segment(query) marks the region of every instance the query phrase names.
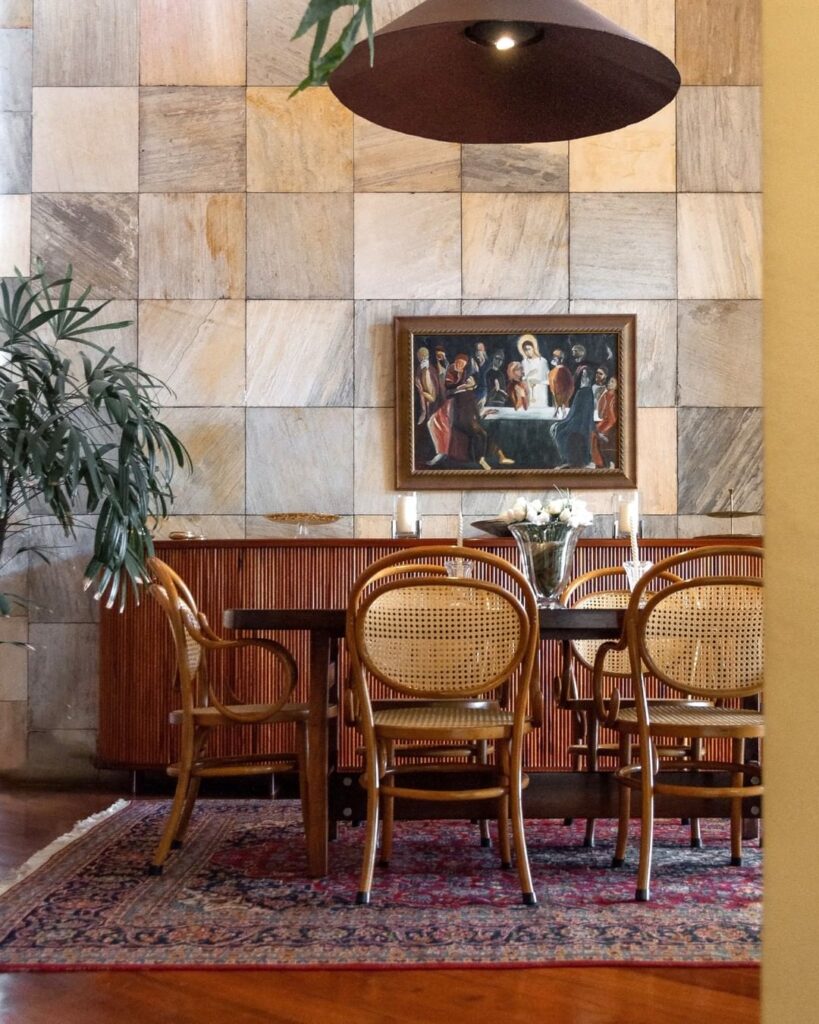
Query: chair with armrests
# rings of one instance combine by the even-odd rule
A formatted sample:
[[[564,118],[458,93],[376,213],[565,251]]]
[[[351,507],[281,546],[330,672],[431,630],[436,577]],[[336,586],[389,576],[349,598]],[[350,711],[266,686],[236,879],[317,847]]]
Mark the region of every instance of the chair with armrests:
[[[160,875],[170,850],[181,847],[202,778],[259,775],[298,769],[303,818],[307,829],[307,705],[289,703],[297,682],[297,668],[292,655],[276,641],[254,638],[224,640],[214,633],[186,585],[174,570],[159,558],[151,557],[146,562],[152,581],[148,590],[167,616],[175,647],[180,706],[170,714],[170,723],[180,727],[179,759],[167,767],[167,773],[178,781],[165,828],[149,869],[151,874]],[[278,661],[281,679],[275,699],[269,703],[244,703],[227,683],[219,694],[207,675],[207,652],[259,647]],[[279,722],[295,723],[297,751],[293,754],[265,753],[229,756],[211,756],[207,754],[208,742],[217,729],[250,727]]]
[[[446,545],[425,547],[393,553],[371,565],[354,583],[348,607],[346,635],[357,707],[357,723],[364,737],[366,768],[361,781],[367,790],[367,833],[357,903],[369,903],[375,863],[379,815],[382,803],[390,817],[395,799],[496,803],[502,863],[512,862],[506,825],[510,815],[523,903],[536,904],[526,849],[522,810],[524,738],[540,721],[540,705],[534,692],[539,630],[538,608],[530,583],[511,564],[489,553]],[[451,558],[463,558],[473,576],[448,577],[435,570],[402,574],[383,572],[409,560]],[[496,765],[451,759],[450,750],[484,742],[495,744]],[[390,750],[398,743],[419,744],[425,752],[421,764],[396,764]],[[400,698],[391,706],[377,706],[372,691],[373,683]],[[508,709],[493,699],[506,683],[510,685],[512,707]],[[436,747],[444,750],[444,756],[427,757]]]
[[[628,606],[621,640],[602,644],[595,659],[593,683],[600,718],[619,733],[619,766],[614,774],[621,788],[618,836],[613,866],[623,865],[626,854],[632,790],[639,791],[641,799],[640,848],[636,900],[649,900],[653,841],[654,797],[663,794],[730,801],[731,839],[731,865],[742,864],[742,799],[762,796],[761,769],[757,761],[745,761],[745,741],[762,739],[765,723],[757,704],[763,688],[763,597],[760,547],[713,546],[699,548],[666,558],[653,567],[636,585]],[[603,697],[603,667],[608,655],[628,650],[635,697],[634,707],[624,707],[616,689],[607,701]],[[683,702],[652,704],[647,698],[645,674],[649,673],[684,698]],[[658,737],[688,737],[694,745],[688,758],[661,758]],[[702,756],[703,741],[730,740],[730,758]],[[671,571],[687,577],[653,592],[657,579]],[[639,749],[639,763],[632,763],[632,746],[636,737]],[[743,698],[743,707],[725,706],[726,699]],[[664,778],[668,772],[682,773],[686,781]]]
[[[582,696],[579,690],[575,668],[580,667],[590,681],[597,653],[603,642],[589,639],[574,639],[569,643],[571,662],[568,675],[557,693],[558,706],[572,713],[572,742],[569,749],[576,771],[582,759],[588,772],[598,772],[601,758],[617,758],[620,743],[599,742],[599,720],[591,687]],[[609,608],[626,609],[631,597],[625,570],[621,565],[590,570],[570,581],[561,596],[561,603],[573,608],[600,609]],[[603,678],[620,682],[632,676],[628,649],[610,649],[602,669]],[[666,744],[662,749],[662,756],[687,756],[691,746],[685,742],[674,745]],[[595,847],[595,819],[587,819],[584,846]],[[654,589],[681,580],[675,573],[662,573],[655,582]],[[698,819],[691,819],[691,843],[695,848],[701,845]],[[619,698],[621,707],[633,705],[633,700]],[[608,706],[606,702],[605,711],[608,716]]]

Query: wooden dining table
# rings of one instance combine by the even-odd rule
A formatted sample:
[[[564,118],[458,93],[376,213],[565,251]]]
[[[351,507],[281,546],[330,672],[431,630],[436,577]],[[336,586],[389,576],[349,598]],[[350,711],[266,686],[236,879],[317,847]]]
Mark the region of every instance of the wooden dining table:
[[[336,671],[339,641],[345,634],[346,614],[345,609],[315,609],[229,608],[224,611],[223,621],[225,628],[256,633],[271,631],[306,631],[309,635],[308,724],[309,761],[308,768],[308,872],[314,878],[328,874],[329,835],[328,779],[335,766],[331,763],[329,731],[331,696],[337,686]],[[571,684],[571,664],[567,649],[572,639],[614,639],[621,635],[624,615],[623,609],[585,609],[545,608],[540,611],[541,639],[561,643],[563,650],[562,667],[558,691],[566,693]]]

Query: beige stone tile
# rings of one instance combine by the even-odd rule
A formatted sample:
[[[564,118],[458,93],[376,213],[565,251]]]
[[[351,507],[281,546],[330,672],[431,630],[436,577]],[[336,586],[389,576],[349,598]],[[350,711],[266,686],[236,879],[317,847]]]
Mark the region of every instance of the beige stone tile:
[[[104,354],[101,350],[113,349],[116,356],[123,362],[137,364],[137,302],[129,300],[116,300],[108,303],[88,326],[120,323],[128,321],[128,325],[121,328],[96,331],[85,336],[87,344],[77,341],[60,341],[60,351],[71,359],[73,372],[84,381],[84,371],[81,354],[86,354],[93,364],[103,358]],[[51,331],[46,336],[51,338]]]
[[[355,516],[392,515],[395,492],[395,430],[393,409],[355,409]],[[418,514],[422,521],[428,516],[439,515],[457,515],[461,502],[460,491],[424,491],[418,493]]]
[[[43,193],[32,196],[32,254],[43,259],[52,277],[62,272],[69,261],[73,266],[75,287],[92,286],[94,299],[112,298],[121,299],[135,298],[137,293],[137,258],[138,204],[136,195],[120,194]]]
[[[22,767],[25,763],[27,750],[28,706],[25,700],[18,701],[0,701],[0,770],[6,771]]]
[[[27,781],[41,781],[84,784],[97,781],[100,775],[93,763],[96,753],[96,729],[31,730],[28,739],[28,756],[23,777]]]
[[[143,85],[244,85],[246,78],[246,0],[140,0],[140,80]]]
[[[325,299],[353,298],[353,200],[350,194],[249,194],[248,199],[248,298]]]
[[[560,315],[569,313],[569,299],[520,300],[516,299],[464,299],[461,304],[461,311],[464,316],[535,315]]]
[[[392,518],[388,515],[357,515],[354,520],[355,524],[355,537],[360,538],[387,539],[391,537],[391,526]]]
[[[574,298],[621,298],[652,299],[676,297],[676,236],[675,203],[673,195],[600,194],[582,194],[571,195],[571,247],[570,260],[571,294]]]
[[[760,298],[762,289],[762,211],[761,196],[757,194],[679,194],[678,199],[679,298],[746,299]]]
[[[734,508],[741,511],[758,512],[762,510],[763,496],[763,465],[762,410],[758,408],[680,408],[678,416],[679,489],[678,510],[679,515],[696,515],[729,508],[729,488],[734,488]]]
[[[327,301],[285,301],[250,301],[247,310],[247,405],[252,406],[352,406],[354,369],[353,348],[354,307],[351,300]]]
[[[257,88],[247,89],[248,190],[264,192],[334,192],[351,191],[353,186],[353,114],[338,102],[328,88],[311,88],[291,98],[289,88]]]
[[[29,567],[30,557],[28,552],[24,549],[27,545],[26,533],[22,532],[7,538],[4,548],[2,562],[2,582],[0,586],[12,602],[10,614],[12,618],[26,618],[28,614],[28,607],[23,602],[29,598]]]
[[[140,196],[140,298],[242,298],[245,290],[245,196],[233,194],[148,194]]]
[[[675,106],[673,102],[645,120],[613,132],[571,141],[569,146],[570,188],[572,192],[675,192],[676,174],[676,129]]]
[[[28,643],[28,625],[24,618],[0,618],[0,709],[5,701],[25,701],[27,697],[27,674],[28,652],[26,647],[21,645]]]
[[[31,115],[25,112],[1,112],[0,117],[0,194],[26,194],[31,192]]]
[[[228,515],[244,513],[245,471],[245,410],[237,408],[170,408],[163,410],[163,419],[188,448],[194,469],[190,475],[180,471],[174,476],[173,487],[175,498],[172,507],[173,515],[208,514]]]
[[[279,512],[313,512],[348,515],[353,512],[353,413],[351,409],[323,408],[299,409],[256,408],[247,410],[247,449],[248,457],[247,512],[252,515]]]
[[[26,274],[29,268],[30,260],[31,197],[27,195],[0,195],[0,276],[11,277],[15,275],[15,268],[19,268],[22,273]]]
[[[297,536],[312,538],[350,538],[354,536],[354,518],[350,516],[341,516],[336,522],[319,524],[311,524],[306,527],[307,533],[299,533],[299,527],[291,523],[272,522],[263,516],[247,516],[247,538],[293,538]]]
[[[34,44],[34,64],[35,84],[45,86],[129,86],[138,84],[139,54],[139,0],[108,0],[104,3],[94,0],[35,0],[34,9],[36,28]]]
[[[679,404],[685,406],[762,406],[762,303],[757,301],[688,302],[679,303]]]
[[[675,0],[589,0],[588,5],[621,27],[658,49],[673,60],[675,55]]]
[[[313,31],[297,40],[292,38],[305,12],[306,4],[301,0],[247,0],[247,63],[248,85],[296,86],[307,74],[309,56],[313,41]],[[350,10],[343,10],[334,19],[333,26],[342,24],[349,19]],[[332,26],[327,39],[332,39],[335,30]]]
[[[761,190],[761,125],[760,90],[755,87],[683,87],[677,99],[678,130],[678,189],[684,192],[755,192]]]
[[[168,539],[173,532],[183,532],[187,531],[202,535],[205,539],[243,539],[245,535],[245,517],[241,515],[171,515],[160,521],[152,532],[152,536],[157,539]]]
[[[238,88],[179,88],[157,87],[140,89],[139,189],[144,192],[232,192],[245,190],[246,164],[245,91]]]
[[[416,193],[376,194],[359,194],[355,198],[355,295],[357,299],[400,298],[413,299],[458,298],[461,292],[461,231],[460,198],[453,195]]]
[[[89,623],[32,623],[28,635],[33,648],[29,655],[29,719],[32,730],[71,729],[93,729],[97,721],[98,640],[97,627]]]
[[[719,0],[708,2],[701,0],[677,0],[676,29],[676,62],[682,76],[683,83],[689,85],[759,85],[761,80],[761,0]]]
[[[637,479],[642,511],[646,515],[672,515],[677,513],[677,410],[673,408],[639,408],[637,412]]]
[[[476,194],[463,195],[463,295],[469,298],[543,299],[568,297],[568,205],[566,195],[538,194]]]
[[[395,346],[393,321],[395,316],[458,316],[461,312],[461,304],[456,300],[417,302],[378,300],[362,300],[355,303],[355,407],[394,406],[395,380],[394,358]]]
[[[600,314],[604,313],[635,314],[637,318],[636,339],[637,401],[640,406],[672,406],[676,404],[677,384],[677,302],[670,300],[642,301],[635,300],[615,301],[574,300],[569,306],[572,314]]]
[[[91,623],[99,620],[99,604],[95,601],[91,592],[84,590],[84,570],[93,556],[95,517],[78,515],[76,522],[76,538],[66,537],[61,528],[51,519],[42,522],[28,533],[28,538],[48,559],[48,564],[35,557],[30,560],[29,579],[29,598],[32,604],[29,614],[30,623],[53,622]]]
[[[563,192],[568,190],[569,146],[567,142],[488,145],[467,144],[462,147],[463,192]]]
[[[138,187],[139,105],[138,88],[87,88],[34,88],[33,119],[33,192],[136,192]]]
[[[31,110],[32,66],[32,34],[31,30],[7,29],[0,29],[0,111],[9,112],[27,112]]]
[[[139,309],[139,367],[164,381],[173,393],[161,395],[160,402],[170,406],[239,406],[244,403],[245,385],[245,303],[240,300],[142,300]]]
[[[355,147],[355,191],[360,192],[456,192],[460,190],[461,170],[461,146],[454,144],[397,133],[356,116],[354,133]]]
[[[32,27],[32,0],[0,0],[0,28],[6,28],[19,29]]]

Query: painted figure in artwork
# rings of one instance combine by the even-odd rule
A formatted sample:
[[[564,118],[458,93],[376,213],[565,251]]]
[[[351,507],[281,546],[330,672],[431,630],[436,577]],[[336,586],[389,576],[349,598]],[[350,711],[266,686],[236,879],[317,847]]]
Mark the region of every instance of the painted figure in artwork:
[[[595,464],[598,468],[612,467],[616,464],[617,450],[617,378],[613,376],[607,380],[606,389],[597,401],[597,422],[595,432],[592,439],[592,453]]]
[[[550,431],[559,451],[562,465],[589,468],[595,468],[595,464],[592,460],[591,446],[594,427],[595,406],[591,374],[588,366],[582,365],[578,370],[575,391],[569,411],[565,418],[553,424]]]
[[[521,363],[516,361],[510,363],[507,368],[507,392],[510,403],[515,410],[526,410],[529,406],[529,387],[524,378],[524,371]]]
[[[488,442],[488,435],[481,422],[477,396],[478,382],[475,375],[469,367],[470,360],[466,354],[461,352],[456,355],[446,374],[446,392],[452,404],[450,447],[449,456],[461,462],[477,462],[482,469],[488,470],[492,469],[486,459]]]
[[[565,415],[574,393],[574,382],[572,373],[565,364],[565,351],[560,348],[554,348],[551,362],[552,368],[549,373],[548,384],[557,419]]]
[[[548,404],[548,389],[549,365],[546,359],[542,357],[536,337],[531,334],[524,334],[518,339],[517,348],[522,357],[521,363],[524,377],[529,389],[530,402],[534,406],[544,406]]]

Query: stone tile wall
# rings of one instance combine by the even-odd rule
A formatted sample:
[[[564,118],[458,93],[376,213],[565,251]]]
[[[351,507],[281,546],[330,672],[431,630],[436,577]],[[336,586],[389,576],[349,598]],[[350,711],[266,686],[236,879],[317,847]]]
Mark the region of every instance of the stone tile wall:
[[[0,277],[42,255],[56,272],[70,258],[79,280],[117,303],[112,317],[136,322],[116,343],[172,386],[166,417],[194,454],[195,474],[178,484],[177,509],[162,531],[193,526],[211,536],[265,536],[276,532],[263,513],[312,509],[341,515],[328,535],[382,536],[388,532],[393,488],[392,317],[397,314],[637,312],[639,479],[648,531],[664,536],[718,532],[725,524],[703,514],[723,505],[730,484],[742,509],[761,509],[759,0],[591,0],[591,5],[675,58],[685,81],[676,103],[644,122],[607,136],[542,146],[460,146],[397,135],[353,116],[324,89],[288,97],[305,70],[309,41],[290,39],[305,0],[0,0]],[[18,648],[0,648],[0,766],[27,764],[25,771],[86,772],[95,734],[96,607],[79,589],[79,567],[89,544],[56,549],[52,568],[30,566],[28,584],[39,605],[28,618],[0,624],[3,637],[30,637],[35,648],[26,660]],[[469,519],[493,514],[514,496],[493,490],[421,494],[420,505],[427,535],[454,535],[459,511]],[[374,0],[381,24],[413,7],[416,0]],[[611,494],[588,492],[604,533]]]

